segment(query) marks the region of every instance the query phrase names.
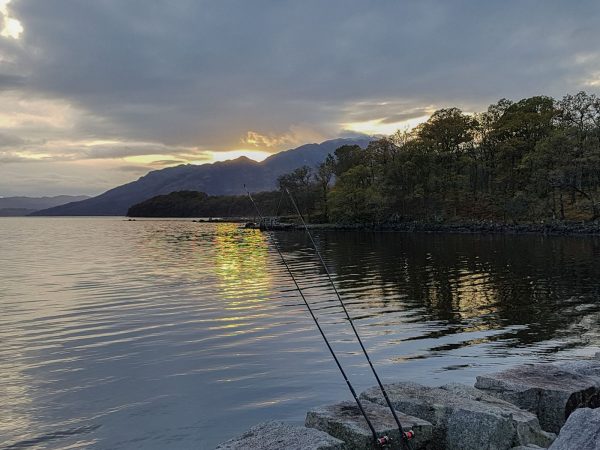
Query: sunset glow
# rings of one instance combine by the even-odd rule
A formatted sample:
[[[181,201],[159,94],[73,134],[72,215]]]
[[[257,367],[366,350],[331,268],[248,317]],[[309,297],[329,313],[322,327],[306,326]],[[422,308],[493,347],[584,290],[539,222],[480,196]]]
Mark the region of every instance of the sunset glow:
[[[429,115],[423,115],[415,118],[397,122],[390,122],[392,123],[385,122],[385,119],[376,119],[360,122],[341,123],[343,129],[350,131],[371,135],[390,135],[399,130],[406,130],[411,129],[424,122],[429,118]]]
[[[260,150],[246,149],[235,149],[237,150],[232,150],[220,152],[209,152],[212,162],[216,162],[220,161],[231,160],[244,156],[258,162],[262,161],[271,155],[272,153]]]

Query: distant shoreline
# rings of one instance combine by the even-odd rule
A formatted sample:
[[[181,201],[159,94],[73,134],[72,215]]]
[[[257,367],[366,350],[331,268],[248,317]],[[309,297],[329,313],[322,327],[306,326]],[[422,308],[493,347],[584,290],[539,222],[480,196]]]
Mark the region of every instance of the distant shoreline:
[[[512,224],[477,222],[447,223],[406,222],[407,223],[383,224],[362,224],[358,225],[348,224],[310,224],[311,229],[325,229],[345,231],[369,231],[402,232],[445,233],[472,234],[529,234],[552,235],[600,235],[600,222],[577,224],[573,223],[525,224]]]
[[[442,223],[418,221],[406,221],[408,222],[374,224],[370,223],[355,224],[349,223],[310,223],[306,226],[311,230],[335,231],[376,232],[400,232],[472,234],[543,235],[579,235],[600,236],[600,221],[577,223],[564,223],[560,222],[511,224],[495,222],[478,221],[472,222],[450,222]],[[159,217],[101,216],[47,216],[51,217],[66,217],[81,218],[108,217],[121,218],[125,221],[172,220],[179,220],[197,223],[231,223],[240,225],[255,224],[248,229],[259,229],[258,225],[254,223],[252,217],[217,217],[213,218],[183,217]],[[273,229],[277,231],[302,231],[304,226],[294,223],[283,222]]]
[[[535,223],[512,224],[489,222],[457,222],[439,223],[415,221],[410,222],[373,224],[312,223],[307,225],[311,230],[348,231],[400,232],[445,233],[470,234],[527,234],[550,235],[600,235],[600,222],[578,223],[564,223],[558,222],[533,224]],[[293,231],[302,230],[303,226],[291,223],[283,223],[273,229],[283,231]],[[231,219],[221,219],[222,222],[232,222],[239,223],[245,221],[239,218]]]

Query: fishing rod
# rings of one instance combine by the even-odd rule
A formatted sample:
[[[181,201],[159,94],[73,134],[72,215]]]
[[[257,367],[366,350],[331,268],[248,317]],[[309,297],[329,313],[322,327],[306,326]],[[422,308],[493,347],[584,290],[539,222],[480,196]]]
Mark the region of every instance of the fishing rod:
[[[368,417],[361,402],[358,397],[354,388],[349,380],[330,343],[311,307],[297,281],[274,236],[266,226],[265,229],[268,234],[270,240],[273,244],[282,262],[287,271],[312,318],[340,372],[344,379],[361,413],[365,419],[373,437],[375,443],[382,447],[389,443],[389,439],[387,436],[379,437],[372,423]],[[259,209],[252,196],[244,183],[244,188],[256,211],[260,221],[266,225],[264,218]]]
[[[403,441],[410,450],[412,450],[412,444],[410,440],[414,437],[414,433],[411,429],[405,432],[394,408],[374,366],[350,315],[332,278],[327,266],[309,229],[299,209],[297,204],[288,188],[284,188],[296,212],[302,223],[303,227],[307,234],[330,283],[350,325],[375,378],[396,423]]]

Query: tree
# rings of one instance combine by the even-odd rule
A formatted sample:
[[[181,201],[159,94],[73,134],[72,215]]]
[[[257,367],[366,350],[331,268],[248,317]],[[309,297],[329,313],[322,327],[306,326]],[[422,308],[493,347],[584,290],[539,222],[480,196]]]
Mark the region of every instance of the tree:
[[[289,191],[296,201],[301,212],[309,219],[315,203],[314,187],[312,183],[313,173],[310,167],[305,165],[296,169],[291,173],[280,176],[277,181],[280,190],[284,190]]]
[[[328,219],[328,208],[327,203],[330,184],[335,174],[335,158],[330,154],[328,154],[325,160],[317,168],[315,176],[316,180],[321,192],[321,196],[324,218]]]
[[[363,222],[422,219],[426,220],[463,219],[505,220],[518,221],[538,219],[576,220],[600,218],[600,102],[596,96],[580,92],[557,101],[547,96],[537,96],[514,102],[503,98],[479,114],[466,114],[457,108],[439,109],[427,121],[412,130],[398,132],[390,137],[373,140],[364,150],[357,146],[341,146],[318,167],[312,177],[307,169],[300,169],[280,179],[280,184],[287,186],[305,199],[304,208],[336,221]]]
[[[335,150],[334,154],[335,158],[335,175],[338,177],[345,172],[355,166],[363,162],[364,155],[364,151],[359,145],[344,145]]]
[[[451,154],[458,158],[461,149],[464,144],[472,141],[477,123],[475,118],[465,114],[459,108],[449,108],[435,111],[428,120],[417,128],[418,137],[430,147],[433,151],[444,154]]]
[[[360,164],[349,169],[340,176],[331,192],[330,196],[329,209],[334,220],[344,222],[359,222],[366,223],[378,221],[380,213],[377,208],[377,204],[380,198],[372,183],[370,169],[364,165]]]

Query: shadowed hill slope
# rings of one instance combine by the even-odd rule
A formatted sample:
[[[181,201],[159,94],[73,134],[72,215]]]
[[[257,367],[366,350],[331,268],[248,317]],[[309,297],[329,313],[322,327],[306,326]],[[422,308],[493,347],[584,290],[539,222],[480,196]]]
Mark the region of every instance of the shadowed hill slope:
[[[96,197],[36,212],[32,215],[58,216],[79,215],[125,215],[130,206],[155,196],[178,191],[200,191],[212,195],[234,195],[243,193],[243,185],[246,184],[251,191],[267,191],[275,189],[277,177],[303,165],[315,166],[324,160],[327,155],[344,144],[355,144],[366,147],[371,139],[366,137],[329,140],[319,144],[309,144],[273,155],[261,162],[257,162],[242,156],[234,160],[200,165],[181,165],[151,172],[135,181],[112,189]]]

